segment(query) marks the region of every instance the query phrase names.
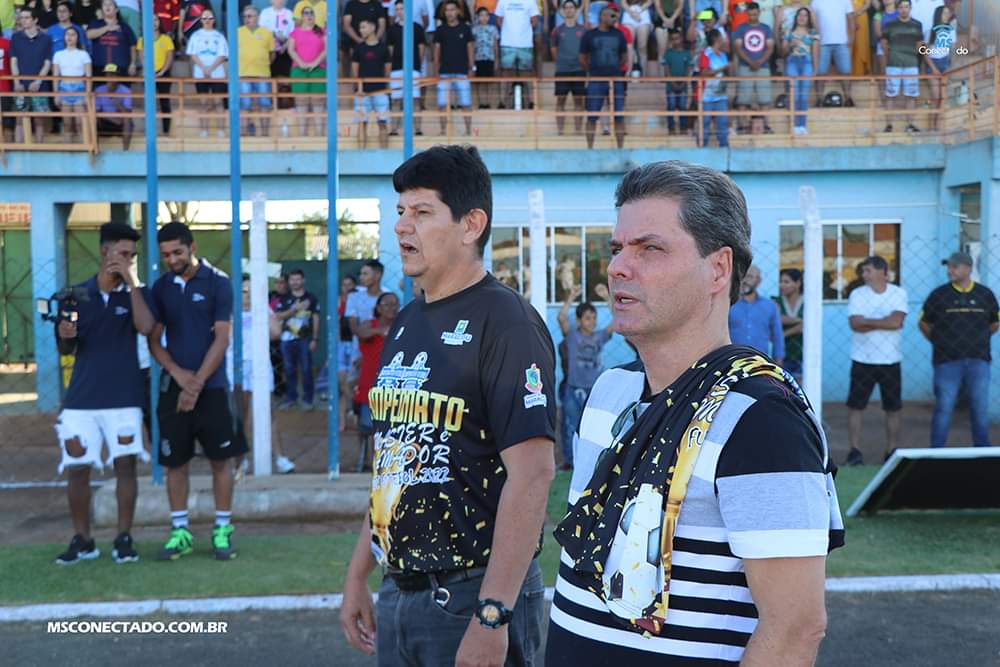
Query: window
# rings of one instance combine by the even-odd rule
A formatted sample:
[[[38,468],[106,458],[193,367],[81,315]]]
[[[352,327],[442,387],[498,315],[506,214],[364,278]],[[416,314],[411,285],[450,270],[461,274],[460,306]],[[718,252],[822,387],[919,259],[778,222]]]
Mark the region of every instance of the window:
[[[823,223],[823,299],[835,301],[847,299],[851,291],[862,284],[858,266],[867,256],[878,255],[886,259],[890,267],[889,280],[899,285],[900,271],[900,222],[869,222],[837,221]],[[780,222],[780,268],[803,268],[803,227],[800,221]]]
[[[546,252],[548,268],[546,279],[548,302],[552,305],[561,304],[574,286],[582,286],[585,300],[599,301],[596,291],[596,285],[607,282],[607,270],[611,257],[608,246],[613,228],[609,225],[559,225],[546,228]],[[513,227],[496,227],[492,233],[492,272],[498,279],[529,298],[531,280],[529,227],[524,225]]]

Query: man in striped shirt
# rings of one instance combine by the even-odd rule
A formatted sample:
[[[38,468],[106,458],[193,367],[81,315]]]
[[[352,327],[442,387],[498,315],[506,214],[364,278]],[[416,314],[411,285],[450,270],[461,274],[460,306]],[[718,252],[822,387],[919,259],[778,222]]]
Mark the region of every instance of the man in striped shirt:
[[[805,398],[790,377],[751,349],[730,345],[727,316],[751,261],[749,221],[744,196],[729,178],[711,169],[679,162],[662,162],[632,170],[615,193],[619,215],[611,243],[613,258],[608,270],[615,330],[636,346],[641,360],[605,372],[596,382],[583,413],[574,456],[576,465],[570,489],[570,512],[555,533],[564,548],[551,612],[546,665],[583,665],[812,665],[826,626],[824,591],[826,553],[844,540],[825,436]],[[645,484],[625,502],[601,482],[615,460],[636,462],[632,470],[614,464],[614,474],[628,486],[663,462],[629,454],[644,442],[648,451],[665,453],[669,472],[661,486]],[[652,415],[668,426],[654,438],[643,440],[643,425]],[[679,442],[697,450],[688,475],[681,474],[686,454]],[[682,432],[669,415],[683,413]],[[583,557],[573,544],[590,546]],[[676,524],[663,519],[677,509]],[[695,394],[705,398],[700,405],[689,402]],[[603,504],[587,501],[603,492]]]

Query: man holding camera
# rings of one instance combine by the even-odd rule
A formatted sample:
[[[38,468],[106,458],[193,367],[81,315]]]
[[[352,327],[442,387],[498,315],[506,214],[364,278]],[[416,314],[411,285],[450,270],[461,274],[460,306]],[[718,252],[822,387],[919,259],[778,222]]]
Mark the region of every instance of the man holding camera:
[[[107,443],[109,463],[113,461],[117,479],[118,535],[113,542],[112,557],[118,564],[139,560],[130,535],[137,494],[136,456],[149,460],[142,441],[143,382],[137,355],[137,333],[148,336],[155,323],[135,274],[138,232],[125,224],[109,223],[100,228],[100,269],[94,277],[72,288],[72,298],[61,300],[57,325],[57,343],[60,354],[76,354],[73,372],[56,428],[62,452],[59,472],[68,469],[68,498],[75,534],[66,551],[57,557],[56,564],[66,565],[97,558],[100,552],[90,534],[90,471],[92,467],[102,468],[102,444]]]

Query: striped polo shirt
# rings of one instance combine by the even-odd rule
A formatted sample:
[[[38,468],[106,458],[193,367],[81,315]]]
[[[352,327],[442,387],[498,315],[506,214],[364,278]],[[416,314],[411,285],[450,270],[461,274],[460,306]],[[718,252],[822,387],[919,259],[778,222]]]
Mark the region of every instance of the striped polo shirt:
[[[798,399],[781,383],[764,375],[739,381],[730,391],[713,420],[701,450],[678,521],[674,542],[668,615],[661,633],[655,637],[627,630],[601,599],[586,589],[586,580],[573,571],[571,558],[563,550],[552,608],[545,665],[593,665],[626,664],[630,667],[738,664],[759,618],[744,571],[743,559],[825,556],[829,548],[843,545],[843,526],[830,467],[826,438],[814,417],[803,412]],[[593,388],[583,414],[574,452],[575,467],[568,500],[571,507],[587,486],[599,455],[613,444],[612,424],[630,409],[641,415],[650,400],[641,361],[603,372]],[[620,565],[605,562],[605,572]]]

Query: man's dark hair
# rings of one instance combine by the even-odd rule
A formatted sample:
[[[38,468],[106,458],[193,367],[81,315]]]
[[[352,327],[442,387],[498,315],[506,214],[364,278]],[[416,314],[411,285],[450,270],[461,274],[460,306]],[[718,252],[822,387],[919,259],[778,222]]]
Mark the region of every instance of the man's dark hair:
[[[478,15],[482,13],[486,13],[488,15],[490,14],[489,9],[484,6],[480,6],[476,11],[477,16]],[[572,2],[572,0],[565,0],[568,2]],[[403,2],[403,0],[398,0],[399,2]]]
[[[364,262],[363,266],[368,267],[376,271],[380,274],[384,274],[384,266],[379,260],[375,259],[371,259]]]
[[[799,292],[802,293],[804,285],[803,284],[803,276],[802,271],[796,268],[786,268],[780,270],[779,277],[787,276],[794,282],[799,283]]]
[[[750,2],[745,5],[744,11],[748,12],[754,10],[760,11],[760,5],[756,2]]]
[[[897,0],[897,10],[902,4],[906,4],[912,8],[912,4],[911,0]]]
[[[573,6],[578,8],[578,3],[574,0],[565,0],[561,3],[560,7],[564,7],[568,4],[573,5]]]
[[[452,4],[456,6],[456,8],[460,8],[458,0],[445,0],[442,4],[446,9],[447,5]]]
[[[109,243],[113,243],[122,240],[127,240],[137,242],[142,238],[139,232],[130,226],[120,223],[106,223],[100,227],[100,244],[103,245]]]
[[[157,233],[157,242],[162,243],[172,241],[177,241],[184,245],[191,246],[194,240],[191,230],[186,224],[179,222],[172,222],[163,226]]]
[[[477,242],[480,258],[491,234],[492,211],[492,186],[490,174],[477,149],[470,145],[440,145],[416,154],[397,168],[393,175],[393,186],[397,193],[422,188],[433,190],[450,211],[453,219],[457,223],[472,210],[479,209],[485,211],[487,223]]]
[[[57,9],[62,6],[64,6],[72,12],[73,8],[73,4],[67,0],[60,0],[56,3],[55,8]]]
[[[716,42],[722,40],[722,32],[714,27],[706,33],[706,42],[709,46],[713,46]]]
[[[397,297],[398,298],[396,294],[392,292],[384,292],[380,294],[375,303],[374,309],[377,311],[378,307],[382,304],[385,299],[389,297]]]
[[[876,270],[880,270],[888,274],[889,269],[889,265],[886,259],[877,255],[870,256],[861,262],[860,269],[862,269],[866,266],[870,266]]]
[[[662,161],[635,168],[626,174],[616,191],[615,204],[618,209],[628,203],[654,197],[668,198],[677,201],[679,221],[686,232],[694,238],[700,255],[704,257],[724,247],[732,249],[733,261],[730,295],[731,303],[736,303],[740,296],[740,283],[752,263],[751,230],[745,197],[737,185],[725,174],[710,168],[682,161]]]
[[[359,22],[359,26],[362,24],[367,23],[373,27],[377,27],[377,22],[371,18],[365,17],[366,18],[362,18]]]
[[[352,274],[347,274],[342,277],[342,280],[346,279],[351,281],[356,285],[357,285],[358,281],[357,277]]]
[[[596,309],[592,303],[586,301],[579,304],[576,308],[575,314],[578,320],[582,318],[587,312],[593,312],[596,316]]]
[[[300,275],[304,280],[305,276],[305,275],[304,271],[300,268],[295,268],[288,272],[287,276]]]

